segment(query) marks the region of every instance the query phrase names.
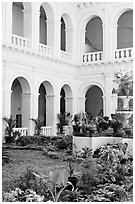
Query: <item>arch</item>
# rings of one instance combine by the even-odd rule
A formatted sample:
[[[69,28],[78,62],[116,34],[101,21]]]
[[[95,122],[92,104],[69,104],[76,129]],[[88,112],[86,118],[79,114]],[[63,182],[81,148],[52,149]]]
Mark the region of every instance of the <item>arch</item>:
[[[42,119],[41,124],[43,126],[47,126],[45,125],[53,127],[54,119],[54,90],[52,84],[48,81],[42,81],[44,82],[40,83],[39,89],[38,106],[38,118],[41,119]]]
[[[40,43],[48,45],[47,44],[47,20],[46,13],[42,5],[40,7]]]
[[[39,11],[41,7],[42,6],[45,12],[46,16],[46,22],[44,22],[45,29],[44,30],[46,37],[47,38],[43,40],[43,43],[42,41],[40,42],[49,46],[53,46],[54,44],[54,32],[55,34],[54,30],[55,32],[54,27],[54,12],[52,7],[49,3],[45,2],[44,2],[40,4],[39,5]]]
[[[22,88],[22,92],[25,93],[30,93],[31,91],[30,86],[28,80],[21,76],[17,76],[19,77],[16,77],[12,83],[13,85],[13,82],[17,79],[19,82]],[[11,85],[11,89],[12,91],[12,87]]]
[[[19,74],[21,73],[15,73],[11,78],[9,82],[9,87],[12,87],[12,84],[13,82],[16,78],[19,79],[22,86],[23,87],[24,87],[23,91],[24,89],[26,93],[31,93],[32,87],[32,83],[30,78],[27,74],[23,73]]]
[[[85,97],[85,92],[86,94],[87,90],[93,86],[97,86],[102,90],[103,94],[103,96],[105,96],[105,92],[104,88],[100,83],[93,81],[89,82],[91,83],[86,82],[88,83],[82,84],[79,88],[78,97],[80,98],[84,97],[83,98]]]
[[[70,16],[66,13],[63,13],[61,16],[64,20],[66,28],[68,29],[72,29],[73,26],[72,23]]]
[[[87,12],[83,18],[81,19],[79,27],[81,31],[82,30],[85,31],[86,26],[88,22],[89,21],[94,18],[97,17],[99,17],[101,20],[103,25],[104,23],[105,19],[104,21],[104,17],[103,13],[97,12]]]
[[[12,94],[11,95],[11,115],[15,118],[17,123],[16,126],[17,127],[27,127],[29,132],[30,124],[30,120],[29,122],[30,116],[30,109],[31,95],[31,91],[29,83],[24,77],[18,76],[20,77],[16,77],[12,82],[11,87]]]
[[[61,50],[69,52],[71,52],[73,48],[72,49],[73,43],[73,27],[71,19],[69,15],[65,13],[64,12],[61,16],[60,23],[61,21]]]
[[[39,5],[42,6],[44,9],[46,13],[47,19],[50,20],[54,20],[54,12],[52,7],[48,2],[44,2]]]
[[[133,10],[132,6],[131,5],[129,6],[130,5],[126,6],[128,5],[123,5],[123,7],[119,7],[115,9],[111,15],[111,24],[117,24],[118,20],[122,14],[126,12],[126,11]]]
[[[126,11],[120,15],[120,16],[117,22],[118,27],[117,28],[117,49],[126,48],[133,47],[133,12],[132,10],[128,10]]]
[[[69,112],[71,115],[73,112],[73,95],[71,87],[67,84],[64,84],[61,89],[60,94],[61,98],[60,96],[60,113],[65,114],[63,113]]]
[[[67,84],[65,84],[64,83],[63,88],[65,92],[66,97],[72,97],[73,95],[71,87]]]
[[[85,94],[85,99],[86,97],[85,104],[85,112],[89,113],[90,114],[95,117],[95,116],[99,116],[98,115],[101,111],[101,109],[104,114],[103,101],[103,93],[101,89],[97,86],[94,85],[90,87]]]
[[[85,33],[85,44],[86,48],[85,48],[84,52],[88,53],[93,52],[103,51],[103,34],[102,21],[100,17],[96,16],[94,17],[90,20],[89,21],[86,26]]]

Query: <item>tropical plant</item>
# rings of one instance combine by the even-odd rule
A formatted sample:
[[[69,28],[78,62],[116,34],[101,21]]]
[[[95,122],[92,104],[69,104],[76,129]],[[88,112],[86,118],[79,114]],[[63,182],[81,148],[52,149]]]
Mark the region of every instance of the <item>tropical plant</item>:
[[[7,127],[6,125],[5,131],[5,135],[11,137],[13,132],[13,129],[16,125],[16,119],[13,119],[11,115],[10,118],[6,117],[3,117],[3,119],[6,123]]]
[[[68,123],[71,121],[72,115],[69,114],[71,113],[58,113],[57,116],[59,122],[57,123],[58,133],[59,131],[61,135],[63,132],[63,127],[70,124]]]
[[[32,118],[29,120],[32,120],[35,124],[35,133],[36,135],[40,135],[41,127],[43,126],[44,118],[45,117],[40,116],[42,117],[38,117],[37,119]]]
[[[34,174],[37,178],[38,179],[42,179],[45,184],[48,188],[48,189],[52,196],[53,200],[53,202],[58,202],[59,199],[61,194],[69,184],[70,185],[73,187],[72,189],[73,191],[74,187],[73,186],[71,182],[68,181],[68,171],[65,167],[61,167],[61,168],[50,171],[49,177],[49,181],[47,183],[44,177],[43,177],[35,173]]]
[[[6,164],[4,163],[9,163],[10,159],[10,153],[7,151],[6,150],[3,146],[2,148],[2,165]]]
[[[133,90],[133,75],[132,71],[129,72],[125,70],[120,69],[120,71],[114,74],[115,78],[114,83],[115,81],[118,85],[118,89],[113,88],[112,93],[116,93],[119,94],[121,92],[123,96],[129,96],[130,92],[130,90]]]

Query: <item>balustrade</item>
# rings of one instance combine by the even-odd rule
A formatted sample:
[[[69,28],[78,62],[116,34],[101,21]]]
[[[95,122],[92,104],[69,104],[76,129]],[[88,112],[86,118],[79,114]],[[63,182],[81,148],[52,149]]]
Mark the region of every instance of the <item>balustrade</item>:
[[[41,128],[41,133],[40,134],[44,136],[51,136],[51,129],[53,129],[49,126],[44,126],[42,127]]]
[[[12,35],[12,44],[13,44],[20,47],[27,48],[29,47],[29,39],[19,36],[15,35]]]
[[[40,53],[44,53],[46,55],[52,55],[52,48],[44,44],[39,43],[39,51]]]
[[[65,61],[70,61],[71,59],[71,54],[67,52],[63,51],[59,51],[61,52],[61,59]]]
[[[117,49],[115,52],[115,59],[119,59],[130,58],[133,56],[133,48],[125,48],[121,49]]]
[[[103,52],[90,52],[92,53],[87,53],[83,54],[83,63],[96,62],[101,61],[103,58]]]
[[[19,136],[27,136],[27,132],[28,132],[27,128],[13,128],[13,132],[17,131],[18,132],[22,135]]]

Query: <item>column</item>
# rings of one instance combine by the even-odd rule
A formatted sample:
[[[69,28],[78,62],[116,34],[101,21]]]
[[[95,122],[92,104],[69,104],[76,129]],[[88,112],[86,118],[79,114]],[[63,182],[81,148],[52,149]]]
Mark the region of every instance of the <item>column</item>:
[[[53,125],[54,121],[54,96],[52,95],[46,95],[46,126],[51,126],[53,129],[54,125],[54,123]]]
[[[110,58],[110,40],[111,42],[110,35],[110,10],[109,7],[106,11],[105,9],[105,20],[103,26],[102,24],[103,30],[103,49],[104,59],[109,60]]]
[[[58,122],[57,114],[60,113],[60,95],[58,94],[59,95],[55,95],[54,98],[54,124],[53,131],[53,135],[57,135],[57,125],[56,125]]]
[[[60,58],[60,45],[61,33],[60,35],[61,23],[59,18],[58,16],[55,20],[54,26],[55,24],[54,33],[54,53],[56,58]]]
[[[22,93],[22,125],[23,127],[27,127],[28,129],[28,133],[30,133],[30,100],[31,94],[29,93]]]
[[[117,109],[117,101],[118,99],[117,94],[112,94],[111,97],[111,113],[115,114],[115,113]]]
[[[69,113],[69,111],[71,116],[73,113],[73,98],[71,97],[65,97],[65,100],[66,112]]]
[[[73,29],[69,28],[67,29],[66,30],[66,50],[67,52],[72,54],[73,48]]]
[[[112,23],[110,26],[110,55],[111,59],[115,59],[115,52],[117,48],[117,24],[116,23]]]
[[[80,38],[78,42],[78,62],[81,63],[83,62],[83,56],[82,56],[85,52],[85,31],[86,33],[85,29],[81,29],[83,30],[79,30],[80,36],[79,34]]]
[[[102,96],[103,102],[103,115],[106,116],[107,115],[108,117],[106,109],[106,103],[107,105],[106,100],[106,96]]]
[[[2,2],[2,18],[3,16],[2,21],[2,41],[4,42],[11,43],[12,29],[12,2]]]
[[[30,105],[31,103],[30,108],[30,119],[33,118],[33,119],[37,119],[38,117],[38,101],[39,95],[38,91],[36,91],[35,90],[31,93],[31,97],[30,101],[31,99]],[[31,119],[30,122],[30,135],[33,135],[35,131],[35,125],[33,121]]]
[[[53,47],[54,47],[54,38],[56,33],[55,33],[54,29],[55,25],[55,21],[53,20],[47,20],[47,45]]]
[[[34,9],[28,9],[24,10],[24,36],[29,39],[30,39],[30,47],[34,50],[38,51],[39,45],[39,17],[40,13],[38,9],[36,8],[32,8]]]
[[[85,102],[86,98],[84,97],[80,98],[78,100],[78,113],[81,112],[85,112]]]

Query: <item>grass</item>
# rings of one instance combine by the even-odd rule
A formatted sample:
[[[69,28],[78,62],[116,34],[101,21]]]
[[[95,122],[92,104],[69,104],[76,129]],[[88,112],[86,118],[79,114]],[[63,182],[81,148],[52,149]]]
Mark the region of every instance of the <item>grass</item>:
[[[62,166],[66,166],[66,162],[64,162],[52,159],[43,155],[42,156],[42,151],[24,150],[17,150],[9,149],[8,152],[10,152],[11,156],[11,161],[9,164],[5,164],[2,168],[2,189],[4,192],[8,192],[10,189],[14,189],[15,183],[16,183],[16,179],[25,171],[28,166],[30,166],[34,169],[41,174],[48,175],[50,171],[58,167]]]

